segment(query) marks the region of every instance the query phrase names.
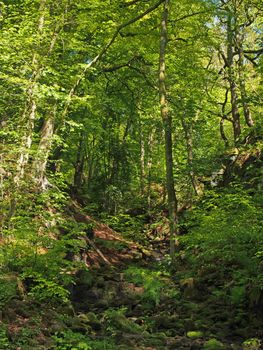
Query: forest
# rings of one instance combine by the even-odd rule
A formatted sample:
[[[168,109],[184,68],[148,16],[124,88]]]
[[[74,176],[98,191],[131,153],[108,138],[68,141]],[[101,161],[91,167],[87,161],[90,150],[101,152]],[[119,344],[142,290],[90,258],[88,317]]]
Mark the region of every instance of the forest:
[[[262,229],[263,179],[262,155],[263,73],[263,0],[4,0],[0,4],[0,324],[0,350],[258,350],[263,349],[263,234]]]

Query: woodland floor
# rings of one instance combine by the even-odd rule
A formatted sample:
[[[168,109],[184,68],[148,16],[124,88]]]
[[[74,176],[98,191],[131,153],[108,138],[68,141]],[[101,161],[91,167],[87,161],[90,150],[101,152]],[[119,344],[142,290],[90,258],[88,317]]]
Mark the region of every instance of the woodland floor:
[[[208,350],[225,349],[261,349],[256,343],[250,347],[241,346],[245,339],[262,336],[263,332],[256,331],[258,326],[254,318],[250,320],[248,315],[243,315],[243,320],[238,320],[241,316],[235,308],[228,306],[211,292],[209,297],[200,284],[196,286],[194,280],[190,278],[181,279],[177,276],[178,270],[168,274],[163,257],[168,248],[166,240],[153,240],[147,245],[147,249],[140,245],[126,240],[107,226],[97,223],[91,249],[82,256],[88,268],[78,272],[76,283],[71,290],[72,307],[61,305],[56,307],[48,305],[44,306],[28,299],[16,299],[9,302],[2,315],[3,322],[7,327],[9,339],[15,350],[52,349],[64,350],[77,349],[109,349],[143,349],[147,350],[176,349],[204,349]],[[78,221],[89,222],[93,219],[79,213]],[[88,339],[89,348],[84,342]],[[207,276],[207,284],[211,276]]]

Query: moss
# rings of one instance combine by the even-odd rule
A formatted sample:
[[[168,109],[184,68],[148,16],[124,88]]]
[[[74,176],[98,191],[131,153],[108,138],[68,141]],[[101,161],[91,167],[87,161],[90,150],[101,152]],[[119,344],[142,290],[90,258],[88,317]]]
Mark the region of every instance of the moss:
[[[203,332],[199,331],[188,331],[187,333],[187,337],[193,339],[201,338],[203,336]]]
[[[218,350],[223,349],[225,348],[223,344],[224,343],[222,343],[216,339],[214,338],[211,339],[205,342],[203,349],[206,350]]]
[[[259,339],[255,338],[250,338],[252,339],[249,339],[243,342],[242,347],[243,350],[259,350],[261,346],[261,341]]]

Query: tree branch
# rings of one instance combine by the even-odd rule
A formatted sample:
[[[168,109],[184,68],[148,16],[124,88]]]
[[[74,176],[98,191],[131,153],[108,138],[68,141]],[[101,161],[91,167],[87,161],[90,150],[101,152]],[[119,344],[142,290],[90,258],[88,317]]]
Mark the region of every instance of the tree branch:
[[[117,37],[121,30],[130,25],[136,22],[144,17],[148,14],[150,13],[160,6],[164,1],[165,0],[159,0],[159,1],[150,7],[142,13],[126,22],[117,27],[111,39],[106,44],[102,49],[99,54],[92,59],[85,67],[71,89],[68,95],[68,97],[66,101],[65,107],[62,113],[62,121],[66,115],[67,114],[70,103],[75,92],[80,83],[84,78],[87,71],[92,67],[100,60],[115,41]]]
[[[256,54],[258,56],[262,54],[263,54],[263,48],[256,50],[244,50],[244,53],[249,54]]]
[[[137,56],[135,56],[131,58],[128,62],[122,63],[115,65],[102,68],[102,72],[108,73],[113,72],[122,68],[126,67],[130,67],[130,65],[135,59],[136,61]]]
[[[146,83],[155,90],[159,90],[158,89],[148,78],[145,73],[146,72],[144,72],[138,68],[130,65],[129,68],[137,72],[144,77]]]
[[[190,14],[185,15],[179,18],[172,21],[169,22],[171,23],[176,23],[183,20],[197,15],[207,13],[212,11],[210,10],[202,10],[204,11],[200,11],[194,12]]]
[[[255,61],[257,58],[258,57],[254,58],[253,58],[245,54],[244,53],[244,57],[248,59],[255,67],[258,67],[258,65]]]

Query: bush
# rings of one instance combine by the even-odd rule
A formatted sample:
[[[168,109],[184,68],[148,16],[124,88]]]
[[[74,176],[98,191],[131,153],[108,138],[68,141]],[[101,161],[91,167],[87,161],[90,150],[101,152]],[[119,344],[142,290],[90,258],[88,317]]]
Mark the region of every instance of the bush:
[[[2,309],[7,302],[11,299],[17,295],[17,277],[14,275],[5,275],[1,277],[0,278],[0,309]]]
[[[10,346],[6,331],[6,330],[1,324],[0,327],[0,349],[2,350],[6,350],[10,349]]]
[[[242,304],[246,302],[255,303],[263,290],[263,275],[262,271],[263,257],[263,234],[261,228],[261,213],[259,207],[252,197],[239,186],[235,186],[229,189],[220,191],[210,191],[203,199],[201,203],[187,218],[187,222],[189,234],[179,238],[184,250],[180,252],[179,257],[184,257],[184,262],[188,265],[192,275],[191,277],[198,278],[206,282],[206,286],[211,285],[223,290],[230,303],[235,304]]]
[[[142,299],[146,302],[151,304],[158,305],[160,301],[161,293],[164,287],[165,287],[165,283],[162,279],[161,275],[162,273],[158,271],[150,271],[147,269],[140,268],[135,266],[131,266],[124,272],[127,280],[139,286],[143,287],[144,291],[142,295]]]
[[[89,344],[89,339],[85,336],[79,333],[74,333],[74,332],[70,330],[66,330],[66,331],[58,333],[56,333],[53,337],[53,339],[56,345],[56,350],[90,350],[92,349]]]

